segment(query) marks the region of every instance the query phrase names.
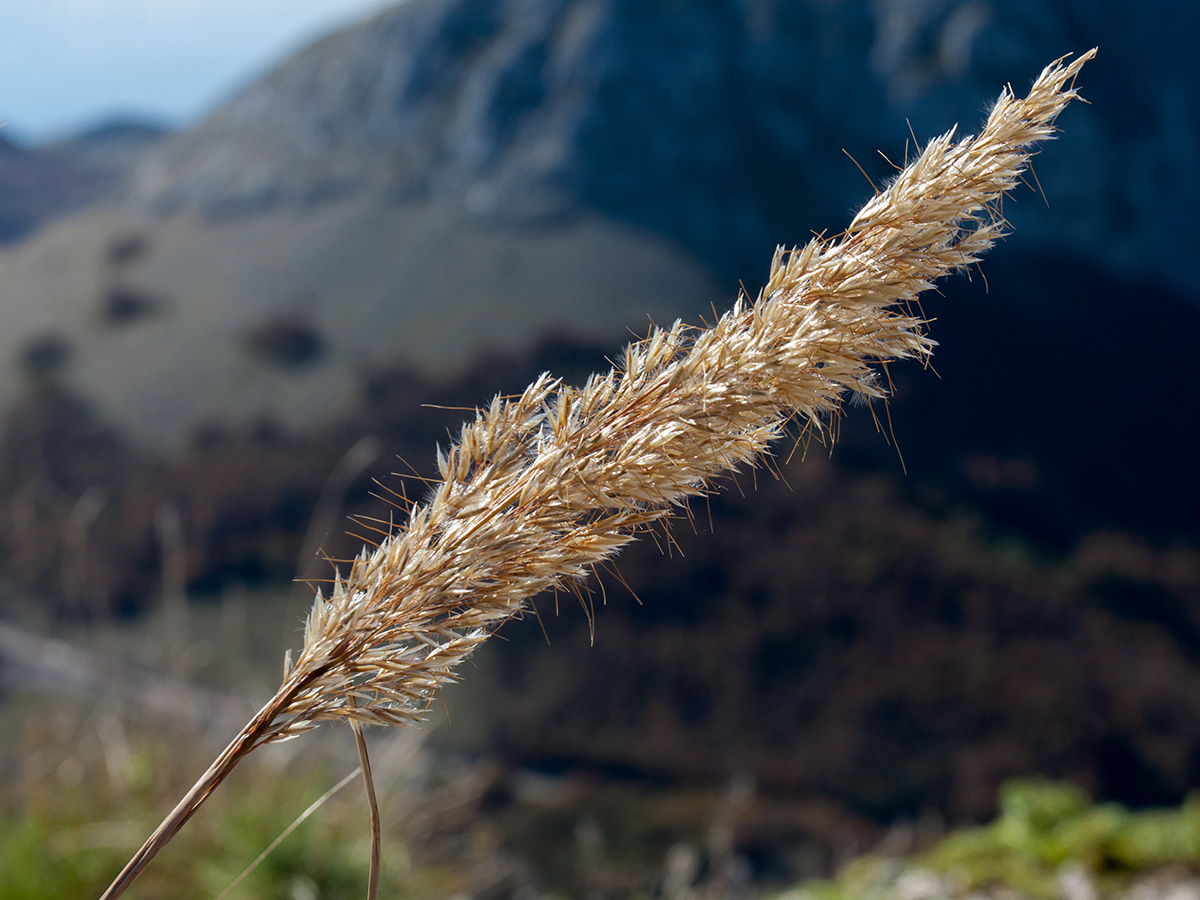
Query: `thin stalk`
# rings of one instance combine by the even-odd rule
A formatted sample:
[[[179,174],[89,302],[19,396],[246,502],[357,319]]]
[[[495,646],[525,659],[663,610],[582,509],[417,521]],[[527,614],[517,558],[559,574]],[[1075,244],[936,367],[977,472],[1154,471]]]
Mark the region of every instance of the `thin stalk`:
[[[294,673],[284,684],[279,691],[239,732],[143,844],[101,896],[100,900],[115,900],[123,894],[138,876],[199,809],[214,791],[230,774],[239,762],[259,745],[277,717],[291,702],[297,693],[316,677],[316,673]]]
[[[243,871],[215,900],[224,900],[292,833],[332,797],[360,773],[361,769],[357,768],[345,776],[310,805],[280,834],[267,846],[251,864],[246,867]]]
[[[377,900],[380,876],[381,860],[381,820],[369,757],[362,726],[358,721],[350,718],[350,725],[354,733],[370,814],[371,840],[371,852],[367,900]]]

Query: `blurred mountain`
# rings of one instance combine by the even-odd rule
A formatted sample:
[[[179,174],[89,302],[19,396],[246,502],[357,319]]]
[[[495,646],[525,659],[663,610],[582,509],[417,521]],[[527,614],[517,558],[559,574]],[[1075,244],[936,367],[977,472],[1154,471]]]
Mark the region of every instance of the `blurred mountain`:
[[[1064,146],[1036,166],[1052,209],[1016,210],[1016,245],[1033,247],[1051,239],[1064,249],[1126,267],[1156,264],[1169,280],[1192,285],[1182,238],[1195,232],[1183,210],[1200,189],[1191,147],[1200,113],[1200,99],[1185,87],[1196,73],[1184,37],[1200,25],[1200,11],[1173,3],[1171,21],[1112,2],[1005,3],[908,0],[899,3],[737,2],[674,3],[633,0],[414,0],[359,27],[332,35],[240,92],[195,129],[169,143],[137,173],[134,196],[155,210],[196,209],[215,216],[306,206],[352,196],[445,201],[491,223],[529,225],[593,210],[667,237],[690,251],[730,282],[762,276],[764,247],[804,241],[812,229],[836,228],[870,188],[842,153],[846,151],[877,179],[891,170],[876,152],[900,161],[911,150],[910,133],[922,141],[960,122],[965,132],[1006,82],[1020,90],[1051,58],[1103,44],[1101,59],[1088,72],[1086,89],[1096,108],[1074,110]],[[1129,164],[1140,168],[1135,178],[1114,177]]]
[[[9,242],[25,235],[47,216],[68,206],[82,194],[87,193],[81,174],[68,164],[51,156],[26,149],[10,140],[0,130],[0,242]]]
[[[169,129],[155,122],[139,119],[117,118],[102,121],[83,130],[38,147],[42,152],[51,153],[67,161],[98,184],[108,188],[110,194],[122,194],[127,187],[126,180],[149,149],[156,146],[170,134]]]
[[[26,146],[0,132],[0,246],[19,240],[28,235],[50,219],[114,194],[145,148],[163,137],[163,130],[144,123],[113,121],[50,144]]]
[[[1192,54],[1170,52],[1199,13],[1181,5],[1174,27],[1109,2],[1106,17],[1072,0],[1052,4],[744,2],[673,3],[624,0],[413,0],[304,49],[229,99],[194,128],[156,143],[132,129],[101,131],[50,149],[41,180],[62,190],[61,207],[101,183],[122,185],[119,200],[79,213],[0,260],[6,291],[0,340],[0,404],[13,398],[24,350],[49,335],[73,347],[64,377],[142,444],[177,448],[204,421],[272,417],[292,426],[311,425],[354,402],[364,369],[402,359],[430,372],[454,373],[485,346],[516,351],[552,331],[616,343],[651,319],[698,319],[729,302],[739,282],[754,292],[774,245],[804,242],[812,230],[836,230],[871,189],[849,154],[876,183],[900,160],[921,140],[963,120],[965,131],[1004,82],[1022,86],[1056,55],[1107,44],[1085,80],[1095,107],[1076,106],[1062,143],[1037,161],[1037,178],[1052,206],[1027,193],[1005,204],[1015,232],[993,266],[1003,268],[1047,247],[1110,272],[1194,291],[1188,263],[1195,227],[1187,213],[1200,187],[1185,146],[1199,119],[1196,97],[1164,74],[1168,61],[1186,75]],[[272,335],[301,345],[297,356],[262,349]],[[152,143],[126,174],[129,143]],[[1118,178],[1132,160],[1141,160],[1135,176]]]

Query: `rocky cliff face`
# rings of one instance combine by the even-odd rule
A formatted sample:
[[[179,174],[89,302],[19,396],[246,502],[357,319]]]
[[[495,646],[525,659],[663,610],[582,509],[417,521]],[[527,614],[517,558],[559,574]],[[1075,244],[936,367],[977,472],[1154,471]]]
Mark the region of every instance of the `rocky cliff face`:
[[[836,227],[870,189],[841,151],[851,153],[876,180],[891,168],[875,152],[902,159],[909,130],[921,141],[961,120],[964,131],[976,127],[975,114],[1008,81],[1019,90],[1050,58],[1100,44],[1102,57],[1088,72],[1087,95],[1097,101],[1093,110],[1074,110],[1066,150],[1048,155],[1037,171],[1053,208],[1017,222],[1017,246],[1050,242],[1131,270],[1151,267],[1188,283],[1185,249],[1197,231],[1183,211],[1200,198],[1193,152],[1200,119],[1200,97],[1188,88],[1199,72],[1185,41],[1200,28],[1200,11],[1185,3],[1162,3],[1136,12],[1122,3],[911,0],[888,3],[749,0],[682,3],[665,0],[410,0],[370,22],[329,37],[252,84],[142,168],[136,198],[155,209],[199,208],[211,215],[242,214],[282,204],[300,206],[363,193],[388,199],[443,198],[493,223],[538,223],[590,208],[670,237],[732,279],[758,275],[765,247],[804,240],[812,227]]]

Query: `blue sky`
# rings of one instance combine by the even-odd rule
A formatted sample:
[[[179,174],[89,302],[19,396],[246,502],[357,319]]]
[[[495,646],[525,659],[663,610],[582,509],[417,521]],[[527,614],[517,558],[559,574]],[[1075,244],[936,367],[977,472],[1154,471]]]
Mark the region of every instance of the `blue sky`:
[[[397,2],[393,0],[0,0],[0,119],[13,139],[46,140],[117,114],[134,114],[176,125],[192,120],[239,86],[287,54],[333,28],[354,22]]]

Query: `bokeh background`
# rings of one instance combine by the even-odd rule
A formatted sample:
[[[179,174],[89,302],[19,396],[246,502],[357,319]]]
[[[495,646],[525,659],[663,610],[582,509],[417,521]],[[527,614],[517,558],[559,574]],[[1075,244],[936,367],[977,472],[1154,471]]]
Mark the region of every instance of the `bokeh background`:
[[[909,822],[908,838],[993,816],[1001,783],[1017,775],[1067,779],[1097,798],[1139,806],[1177,803],[1200,784],[1200,504],[1194,435],[1200,296],[1193,275],[1200,194],[1200,71],[1192,49],[1200,14],[1188,3],[747,0],[409,0],[400,4],[0,4],[0,301],[0,704],[9,816],[71,802],[71,828],[169,804],[169,791],[207,754],[270,689],[311,597],[293,579],[326,576],[322,554],[352,556],[369,521],[390,516],[379,486],[431,473],[435,447],[470,409],[548,369],[578,381],[650,322],[700,321],[763,283],[773,249],[837,231],[918,142],[955,127],[970,133],[1005,83],[1020,93],[1049,61],[1098,46],[1056,140],[1036,158],[1030,184],[1004,201],[1013,232],[981,266],[922,301],[938,345],[932,369],[893,367],[889,409],[847,409],[834,447],[811,444],[703,502],[664,539],[642,541],[594,591],[595,619],[570,598],[537,598],[537,618],[509,624],[445,700],[397,776],[434,815],[396,826],[426,859],[472,859],[497,896],[599,870],[601,851],[652,868],[689,839],[719,860],[713,822],[738,811],[733,837],[746,885],[823,873]],[[349,739],[333,734],[307,757],[340,760]]]

